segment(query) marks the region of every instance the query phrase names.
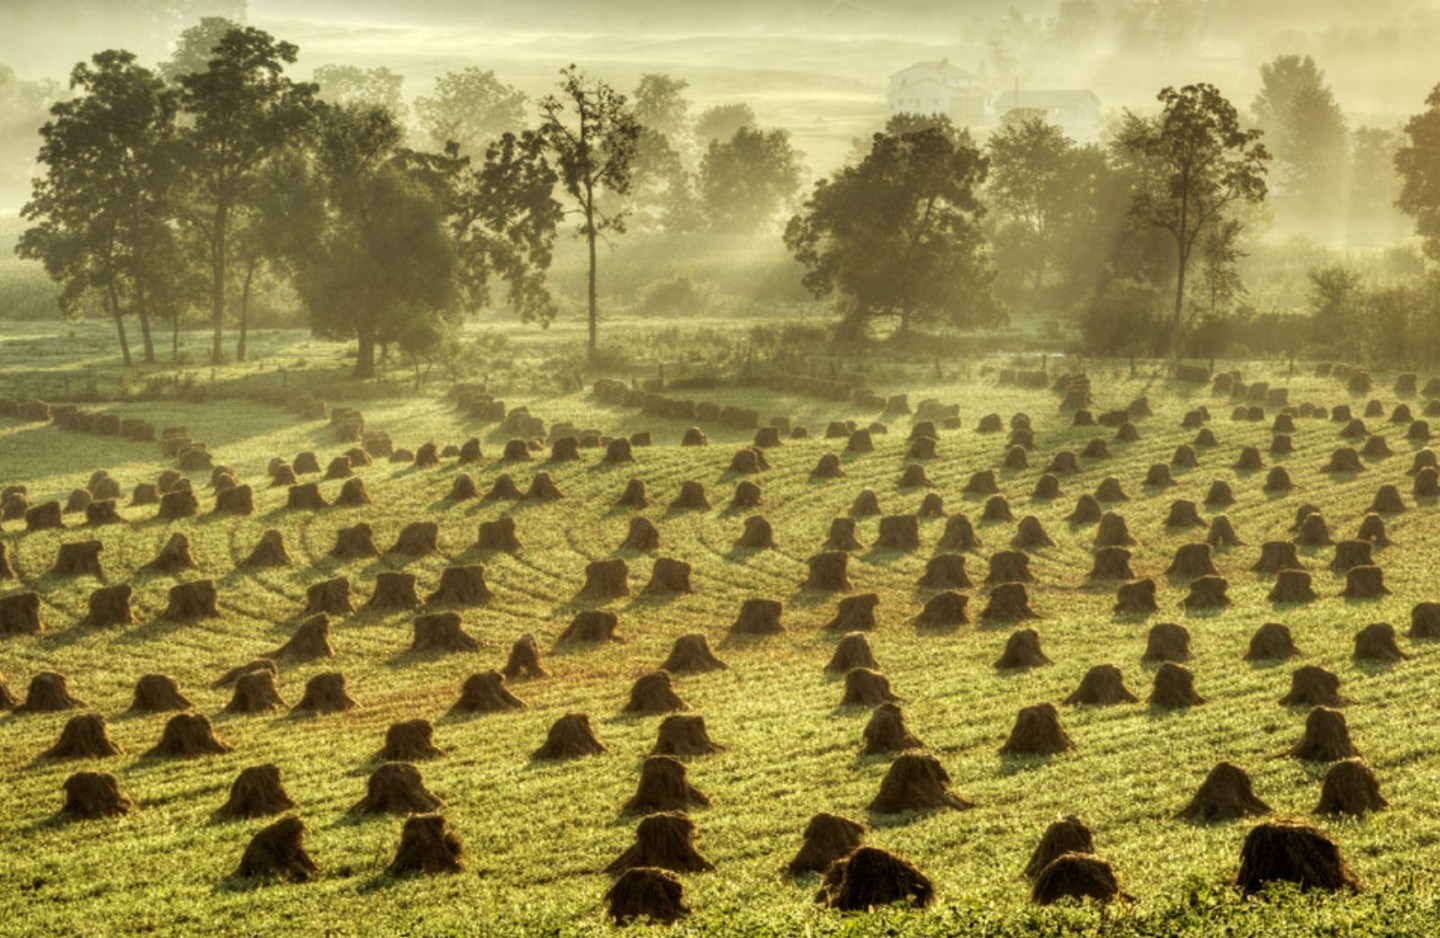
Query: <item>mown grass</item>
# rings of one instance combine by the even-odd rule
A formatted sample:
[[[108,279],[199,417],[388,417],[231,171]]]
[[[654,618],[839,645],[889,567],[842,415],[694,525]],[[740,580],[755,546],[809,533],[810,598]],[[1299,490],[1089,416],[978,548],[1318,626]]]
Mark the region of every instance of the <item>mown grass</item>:
[[[811,483],[808,470],[836,441],[791,441],[767,454],[774,468],[759,477],[780,549],[753,553],[731,547],[745,515],[724,508],[737,479],[725,467],[749,434],[714,428],[709,449],[677,447],[683,425],[599,405],[585,394],[522,401],[543,417],[618,433],[653,428],[659,445],[638,451],[634,467],[601,467],[593,450],[579,464],[498,466],[503,434],[470,423],[437,398],[365,402],[367,421],[406,446],[483,437],[487,461],[472,471],[483,488],[503,469],[523,485],[545,467],[567,497],[552,506],[445,502],[456,466],[423,471],[382,462],[360,471],[376,504],[309,514],[284,510],[284,491],[264,488],[267,460],[314,448],[325,459],[342,451],[325,425],[247,402],[126,404],[124,414],[187,427],[258,490],[255,516],[160,524],[151,509],[122,509],[128,526],[23,535],[10,523],[2,536],[26,586],[43,593],[45,633],[0,644],[0,669],[16,691],[42,667],[66,672],[76,693],[107,717],[125,756],[76,765],[37,761],[68,715],[0,716],[0,883],[15,900],[0,931],[19,933],[587,934],[604,931],[602,868],[630,842],[634,819],[619,816],[659,720],[619,715],[632,679],[659,663],[678,634],[702,630],[731,668],[676,683],[727,751],[690,761],[691,778],[714,802],[695,813],[699,845],[719,871],[685,878],[693,915],[677,931],[714,934],[1208,934],[1431,933],[1436,925],[1437,813],[1436,649],[1401,639],[1412,658],[1384,669],[1351,662],[1352,634],[1369,621],[1391,621],[1403,633],[1413,603],[1435,598],[1436,509],[1408,498],[1409,445],[1398,430],[1371,420],[1398,452],[1350,479],[1317,471],[1339,441],[1335,423],[1302,419],[1286,464],[1300,487],[1285,498],[1262,495],[1263,473],[1237,475],[1229,468],[1242,445],[1268,443],[1268,425],[1231,422],[1228,404],[1202,390],[1104,365],[1092,369],[1100,408],[1148,395],[1157,415],[1139,422],[1142,438],[1062,479],[1062,499],[1033,504],[1028,496],[1050,455],[1108,431],[1072,428],[1049,392],[995,388],[992,377],[902,390],[960,402],[966,429],[944,432],[928,471],[951,512],[979,513],[959,489],[973,470],[999,463],[1005,437],[974,432],[980,414],[1030,413],[1040,448],[1025,471],[1000,473],[1015,514],[1036,513],[1058,545],[1034,553],[1032,600],[1051,667],[1009,674],[991,668],[1011,628],[981,623],[946,632],[916,629],[917,581],[944,522],[924,521],[920,552],[861,551],[850,562],[855,589],[882,595],[874,652],[904,704],[908,722],[978,806],[972,811],[892,818],[866,816],[889,759],[857,756],[866,711],[839,709],[840,683],[821,672],[836,637],[821,631],[837,597],[799,589],[806,563],[861,487],[874,487],[887,513],[913,512],[924,492],[898,489],[909,420],[896,418],[872,455],[845,458],[845,479]],[[1172,818],[1217,760],[1240,763],[1278,814],[1309,815],[1318,797],[1320,769],[1283,757],[1305,715],[1279,706],[1292,667],[1242,662],[1250,634],[1264,621],[1287,622],[1306,657],[1343,677],[1351,733],[1394,807],[1360,822],[1324,820],[1368,888],[1360,897],[1284,896],[1244,902],[1230,888],[1246,823],[1194,827]],[[343,670],[359,709],[318,719],[216,716],[229,694],[208,687],[220,672],[281,644],[299,621],[306,584],[345,573],[362,596],[395,559],[341,564],[326,556],[338,528],[368,519],[383,550],[408,520],[439,520],[443,555],[406,563],[427,590],[450,561],[484,561],[496,600],[463,616],[481,651],[433,658],[408,654],[410,616],[359,613],[334,624],[335,660],[282,667],[281,692],[291,704],[314,672]],[[347,818],[391,721],[430,718],[446,755],[422,768],[470,852],[464,875],[396,880],[382,874],[398,839],[400,820]],[[1187,711],[1061,708],[1076,751],[1050,760],[1002,760],[996,753],[1021,705],[1063,699],[1092,664],[1114,661],[1143,699],[1153,669],[1139,664],[1148,624],[1168,619],[1191,629],[1197,689],[1209,702]],[[794,882],[781,875],[810,814],[840,812],[870,824],[870,841],[908,856],[938,884],[939,908],[846,918],[813,906],[814,877]],[[1351,536],[1381,482],[1397,483],[1412,509],[1387,520],[1394,545],[1375,552],[1394,594],[1381,602],[1344,602],[1324,551],[1301,551],[1323,598],[1308,606],[1272,608],[1268,580],[1249,572],[1261,541],[1283,537],[1302,501],[1320,505],[1337,536]],[[665,555],[693,563],[695,594],[665,601],[640,597],[615,602],[625,642],[603,648],[552,646],[572,613],[587,561],[614,555],[630,516],[610,506],[631,475],[648,481]],[[259,821],[217,823],[210,817],[241,767],[275,761],[311,830],[308,844],[325,873],[312,884],[255,886],[228,878]],[[0,484],[27,482],[33,499],[63,496],[103,466],[127,489],[167,468],[157,448],[0,420]],[[1060,812],[1085,817],[1133,903],[1034,911],[1020,870],[1046,823]],[[1240,502],[1227,511],[1246,544],[1217,557],[1235,605],[1220,614],[1182,615],[1183,588],[1162,575],[1176,546],[1201,535],[1166,532],[1161,523],[1172,498],[1201,500],[1213,478],[1230,479]],[[1086,586],[1092,528],[1070,529],[1062,517],[1107,474],[1118,477],[1133,500],[1120,507],[1137,539],[1135,573],[1159,580],[1161,613],[1145,621],[1112,617],[1113,588]],[[138,675],[172,673],[235,752],[181,763],[137,758],[157,739],[164,717],[124,717]],[[554,677],[515,685],[525,711],[467,719],[445,717],[465,675],[500,665],[512,639],[528,631],[537,635]],[[187,532],[203,574],[219,582],[223,617],[186,627],[156,622],[172,578],[139,570],[173,529]],[[45,574],[62,541],[100,538],[107,581],[135,584],[137,625],[109,632],[78,627],[93,580],[59,581]],[[142,810],[116,822],[57,824],[61,781],[80,767],[113,772]],[[1210,405],[1220,443],[1163,493],[1141,487],[1146,468],[1192,437],[1179,417],[1200,402]],[[588,711],[611,755],[557,765],[526,761],[557,715]],[[874,417],[833,403],[725,388],[686,395],[788,415],[820,435],[828,419]],[[725,632],[745,597],[784,599],[787,633],[760,641],[729,642]],[[519,556],[481,556],[472,548],[478,523],[513,510],[526,548]],[[286,572],[243,573],[235,567],[269,526],[281,528],[297,565]],[[1246,377],[1290,386],[1292,401],[1357,402],[1335,384],[1250,365]],[[671,515],[663,507],[687,478],[706,484],[715,510]],[[987,545],[968,559],[973,579],[1014,531],[1009,524],[979,526]],[[649,575],[649,558],[625,553],[636,592]],[[873,541],[876,521],[861,521],[861,540]]]

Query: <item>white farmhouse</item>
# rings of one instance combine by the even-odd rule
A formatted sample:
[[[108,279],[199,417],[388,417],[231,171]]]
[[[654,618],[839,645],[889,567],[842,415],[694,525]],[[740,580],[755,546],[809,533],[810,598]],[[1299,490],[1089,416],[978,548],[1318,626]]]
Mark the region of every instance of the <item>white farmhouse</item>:
[[[939,61],[919,62],[891,76],[889,80],[888,102],[890,114],[944,115],[958,127],[978,127],[985,123],[987,96],[976,75],[950,63],[947,58]]]

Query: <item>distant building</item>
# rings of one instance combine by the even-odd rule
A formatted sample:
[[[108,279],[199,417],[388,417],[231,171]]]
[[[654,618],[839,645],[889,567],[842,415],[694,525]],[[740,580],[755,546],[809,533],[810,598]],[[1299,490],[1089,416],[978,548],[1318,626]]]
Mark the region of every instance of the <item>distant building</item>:
[[[889,79],[888,103],[890,115],[905,113],[926,116],[945,115],[958,127],[976,127],[985,123],[987,115],[987,95],[975,74],[950,63],[947,58],[939,61],[919,62],[893,75]]]
[[[1043,118],[1048,123],[1059,126],[1068,136],[1080,142],[1090,142],[1098,139],[1100,128],[1100,102],[1093,92],[1086,90],[1012,90],[1001,93],[990,106],[996,124],[1005,122],[1008,116],[1034,116]]]

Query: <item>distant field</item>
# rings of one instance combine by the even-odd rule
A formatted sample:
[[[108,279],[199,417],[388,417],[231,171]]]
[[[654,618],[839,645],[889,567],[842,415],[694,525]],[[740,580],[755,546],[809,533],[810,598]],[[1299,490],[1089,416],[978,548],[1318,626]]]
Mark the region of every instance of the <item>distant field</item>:
[[[843,683],[822,670],[838,637],[821,629],[841,595],[801,589],[807,562],[862,488],[873,487],[886,514],[914,513],[926,490],[899,488],[911,419],[893,416],[871,454],[842,456],[844,478],[811,481],[817,459],[845,445],[822,437],[830,420],[875,421],[876,411],[757,389],[686,390],[673,396],[745,407],[807,426],[812,435],[766,451],[771,470],[745,478],[726,469],[754,432],[707,424],[708,448],[679,447],[686,424],[600,404],[589,394],[506,394],[506,405],[615,436],[653,430],[631,466],[603,466],[592,448],[577,462],[500,464],[507,433],[463,415],[432,386],[422,395],[349,402],[402,447],[482,440],[481,464],[423,469],[382,460],[360,469],[372,506],[293,512],[265,477],[270,458],[314,450],[323,466],[345,450],[327,424],[243,399],[85,406],[188,430],[256,491],[253,516],[210,516],[209,472],[191,473],[202,517],[164,524],[150,507],[120,507],[127,525],[31,533],[8,521],[0,535],[21,578],[0,591],[40,591],[44,632],[0,641],[0,673],[19,696],[35,671],[54,668],[108,724],[124,755],[72,764],[40,760],[69,714],[0,715],[0,887],[13,898],[0,930],[9,934],[604,934],[605,866],[631,842],[635,819],[621,814],[660,718],[620,715],[633,680],[663,661],[676,636],[702,631],[729,669],[675,680],[676,689],[726,751],[689,760],[690,779],[713,803],[693,812],[697,845],[718,870],[683,877],[692,915],[673,930],[685,934],[1433,934],[1437,926],[1438,649],[1403,637],[1414,603],[1438,599],[1436,504],[1412,499],[1405,427],[1367,418],[1396,453],[1351,476],[1320,473],[1340,434],[1333,421],[1296,418],[1295,454],[1263,458],[1290,471],[1298,487],[1283,497],[1260,492],[1265,473],[1231,469],[1242,445],[1269,446],[1271,422],[1233,422],[1227,398],[1115,362],[1090,362],[1098,413],[1147,396],[1155,415],[1137,420],[1139,442],[1117,443],[1111,428],[1074,428],[1053,392],[997,386],[998,360],[965,362],[963,379],[900,381],[874,390],[959,403],[963,428],[943,431],[926,471],[949,511],[974,519],[985,545],[968,555],[972,624],[944,631],[913,624],[927,591],[915,587],[946,521],[923,520],[919,551],[872,550],[877,520],[863,518],[849,568],[854,590],[881,597],[871,645],[914,730],[975,809],[893,817],[866,813],[891,758],[857,755],[869,710],[838,707]],[[381,570],[409,570],[426,593],[450,563],[484,563],[493,601],[462,613],[479,651],[435,656],[408,653],[413,614],[356,613],[331,622],[335,659],[280,666],[279,692],[292,705],[313,674],[341,670],[358,708],[314,718],[218,715],[230,692],[209,686],[222,672],[283,644],[301,619],[307,585],[343,574],[362,603]],[[1172,817],[1220,760],[1240,764],[1278,815],[1308,817],[1335,837],[1366,888],[1359,896],[1280,896],[1248,902],[1230,888],[1248,821],[1196,827]],[[386,877],[402,819],[350,817],[389,724],[430,718],[443,756],[420,766],[468,851],[469,870],[456,876]],[[847,917],[815,906],[816,877],[784,877],[808,817],[826,810],[867,824],[867,841],[908,857],[937,884],[936,908]],[[1065,698],[1092,665],[1113,662],[1143,702],[1156,668],[1139,663],[1149,625],[1170,620],[1190,629],[1199,707],[1059,707],[1075,751],[1051,758],[1003,759],[997,753],[1021,707]],[[1395,483],[1410,510],[1385,518],[1393,545],[1374,551],[1393,595],[1374,601],[1345,601],[1326,547],[1299,551],[1321,597],[1308,605],[1272,606],[1272,578],[1249,572],[1264,540],[1284,539],[1301,503],[1320,507],[1337,539],[1352,537],[1380,484]],[[1341,676],[1351,734],[1393,807],[1359,822],[1313,817],[1323,767],[1285,758],[1306,717],[1277,703],[1298,664],[1319,664]],[[0,418],[0,485],[27,484],[32,502],[65,498],[102,467],[128,491],[173,466],[157,447]],[[997,473],[1015,516],[1036,515],[1057,545],[1031,551],[1033,623],[981,623],[987,559],[1015,534],[1014,523],[979,523],[983,499],[960,492],[971,472],[1000,465],[1007,435],[976,432],[981,415],[1030,415],[1037,443],[1027,468]],[[230,879],[248,839],[269,821],[216,822],[211,816],[244,766],[278,764],[322,872],[312,883],[257,885]],[[1073,812],[1086,820],[1132,902],[1034,910],[1021,869],[1049,820]],[[1230,481],[1238,502],[1225,510],[1245,544],[1216,554],[1234,604],[1222,612],[1184,613],[1187,584],[1164,576],[1176,547],[1205,533],[1162,526],[1173,499],[1202,500],[1214,479]],[[1159,614],[1113,617],[1115,584],[1087,583],[1094,529],[1063,518],[1108,475],[1131,497],[1117,506],[1135,537],[1133,571],[1159,583]],[[114,381],[101,333],[82,330],[69,351],[47,331],[3,337],[0,394],[74,392],[90,367]],[[170,674],[235,751],[189,761],[139,758],[158,738],[165,716],[125,716],[137,677]],[[501,666],[513,640],[533,632],[553,675],[511,684],[526,709],[465,719],[445,716],[467,675]],[[610,602],[625,641],[596,647],[555,642],[575,611],[587,562],[625,558],[635,596]],[[136,624],[111,631],[78,626],[97,581],[48,576],[60,543],[98,538],[106,582],[133,584]],[[140,810],[116,821],[58,823],[61,782],[77,769],[112,772]],[[339,529],[364,520],[383,552],[408,521],[439,522],[440,554],[342,563],[327,555]],[[1242,363],[1245,379],[1288,388],[1292,403],[1396,405],[1392,375],[1377,375],[1374,395],[1350,396],[1338,382]],[[277,382],[279,367],[344,370],[344,347],[277,333],[256,343],[263,354],[247,373]],[[552,504],[446,500],[456,475],[469,471],[483,492],[503,470],[525,488],[537,470],[549,471],[565,498]],[[556,717],[585,711],[611,754],[558,763],[528,761]],[[1196,436],[1181,416],[1205,404],[1217,442],[1165,490],[1142,486],[1147,469]],[[216,580],[221,617],[179,627],[158,620],[170,585],[195,575]],[[631,476],[647,482],[662,546],[651,554],[617,550],[633,512],[612,506]],[[742,477],[760,484],[778,549],[752,552],[732,546],[749,511],[725,507]],[[1107,437],[1112,459],[1082,459],[1054,501],[1029,497],[1054,453]],[[1410,658],[1385,667],[1351,661],[1354,632],[1379,620],[1393,623]],[[783,600],[785,633],[742,642],[726,634],[745,598]],[[1268,621],[1287,623],[1305,657],[1283,664],[1242,661],[1251,633]],[[1017,624],[1036,627],[1053,666],[1003,673],[991,666]],[[693,564],[694,594],[663,599],[639,595],[657,555]],[[174,531],[187,533],[200,571],[177,578],[140,569]],[[281,530],[295,566],[256,573],[236,568],[268,528]],[[474,549],[478,523],[511,514],[525,548],[513,557]],[[705,484],[713,509],[669,513],[665,507],[686,479]]]

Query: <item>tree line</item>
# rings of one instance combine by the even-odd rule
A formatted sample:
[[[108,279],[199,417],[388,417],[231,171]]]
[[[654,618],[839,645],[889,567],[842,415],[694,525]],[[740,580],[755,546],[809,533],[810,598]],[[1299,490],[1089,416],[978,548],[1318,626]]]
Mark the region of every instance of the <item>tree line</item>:
[[[326,66],[305,83],[289,76],[299,49],[260,30],[211,17],[183,33],[170,59],[151,70],[126,51],[103,51],[73,69],[70,97],[53,105],[41,132],[40,164],[17,252],[43,262],[66,310],[99,307],[113,320],[125,364],[132,362],[128,324],[137,323],[143,361],[156,361],[157,333],[168,325],[174,355],[182,320],[199,310],[210,320],[212,361],[227,359],[226,331],[234,331],[233,357],[245,360],[252,298],[261,281],[282,283],[304,310],[315,333],[357,342],[356,377],[373,377],[379,350],[394,348],[418,360],[438,349],[466,310],[502,304],[526,321],[548,324],[558,311],[547,277],[559,232],[569,229],[585,243],[589,349],[598,348],[600,247],[631,230],[669,235],[701,231],[768,237],[782,218],[784,247],[803,268],[805,288],[834,305],[841,335],[852,337],[938,325],[969,329],[1002,322],[1009,306],[1072,312],[1085,346],[1095,352],[1213,353],[1249,315],[1238,268],[1266,201],[1331,185],[1332,134],[1317,115],[1339,113],[1322,73],[1307,59],[1283,56],[1266,66],[1250,120],[1208,83],[1163,89],[1156,114],[1123,113],[1103,145],[1078,145],[1039,114],[1015,113],[982,144],[943,118],[899,114],[802,198],[803,159],[784,130],[760,127],[746,104],[721,104],[692,117],[683,79],[648,73],[629,95],[570,66],[552,94],[534,103],[489,72],[473,67],[444,75],[408,112],[400,76],[384,68]],[[1390,145],[1395,205],[1413,217],[1433,256],[1440,258],[1440,190],[1430,177],[1440,151],[1439,88]],[[1356,308],[1354,284],[1333,300],[1312,289],[1316,306]],[[1430,307],[1410,295],[1405,316]]]

